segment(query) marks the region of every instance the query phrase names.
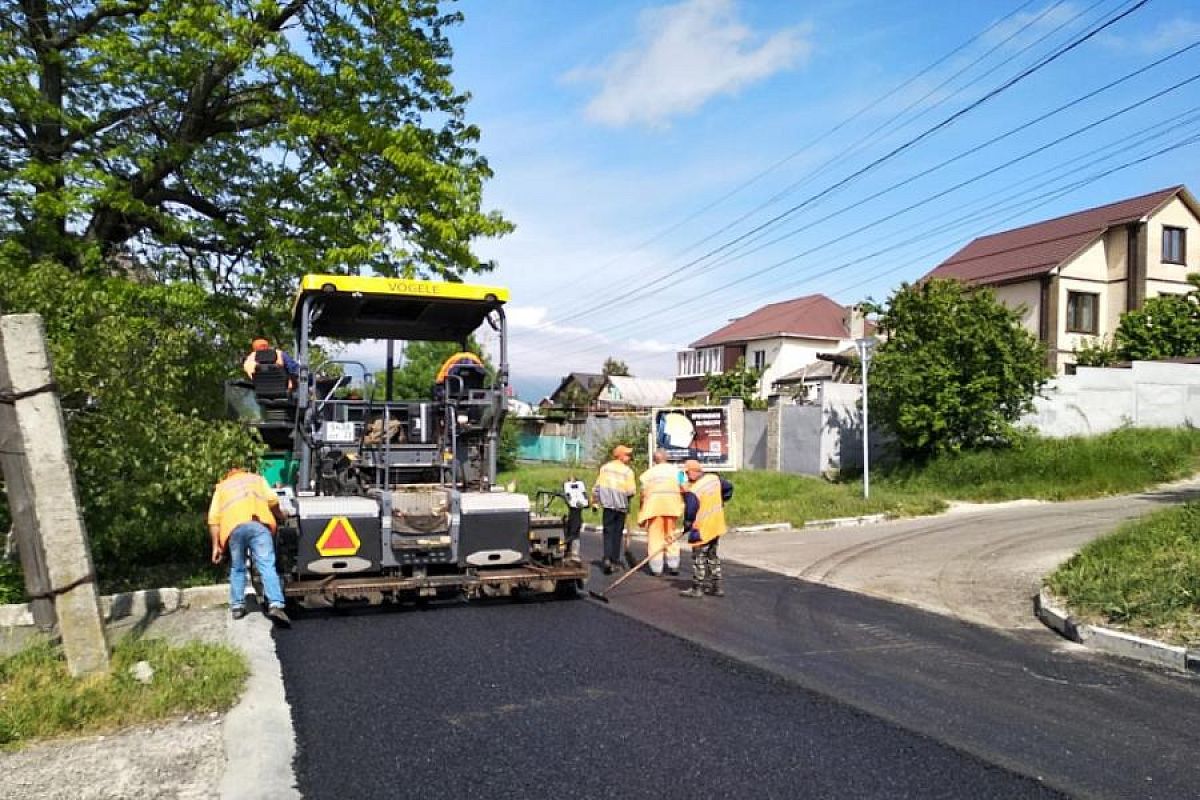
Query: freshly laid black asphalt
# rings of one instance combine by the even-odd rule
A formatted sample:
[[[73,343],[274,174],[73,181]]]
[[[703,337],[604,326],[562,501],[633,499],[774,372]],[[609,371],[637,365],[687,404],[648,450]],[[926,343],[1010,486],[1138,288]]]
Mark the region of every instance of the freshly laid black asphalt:
[[[298,742],[297,777],[305,798],[881,798],[1018,798],[1062,796],[1037,782],[781,678],[657,630],[589,600],[534,603],[509,603],[305,617],[276,639]],[[707,611],[719,601],[694,601]],[[689,603],[674,595],[672,605]]]

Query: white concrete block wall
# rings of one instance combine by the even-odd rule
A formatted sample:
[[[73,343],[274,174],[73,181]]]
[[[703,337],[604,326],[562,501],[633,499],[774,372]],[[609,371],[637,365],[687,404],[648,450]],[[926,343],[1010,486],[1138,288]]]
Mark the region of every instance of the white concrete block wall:
[[[1043,435],[1054,437],[1101,434],[1123,426],[1146,427],[1176,427],[1200,424],[1200,365],[1135,362],[1131,369],[1080,368],[1075,376],[1061,376],[1043,389],[1043,395],[1034,401],[1035,411],[1022,419],[1022,423],[1033,427]]]

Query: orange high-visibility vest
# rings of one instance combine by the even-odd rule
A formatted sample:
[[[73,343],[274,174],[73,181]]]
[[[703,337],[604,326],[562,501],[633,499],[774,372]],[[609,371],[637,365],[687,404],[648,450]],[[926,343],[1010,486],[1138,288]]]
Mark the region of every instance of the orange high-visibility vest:
[[[651,467],[641,474],[642,494],[638,517],[639,524],[643,524],[651,518],[660,516],[667,517],[682,517],[684,508],[679,477],[679,466],[663,463]]]
[[[219,542],[223,548],[233,529],[246,522],[257,521],[267,526],[274,535],[276,531],[276,520],[271,507],[278,507],[278,498],[260,475],[240,470],[230,472],[215,488],[206,523],[219,527]]]
[[[473,364],[481,367],[484,366],[483,362],[480,357],[473,353],[469,352],[457,352],[446,359],[441,366],[436,376],[435,381],[436,384],[442,384],[452,368],[461,364]]]
[[[606,508],[625,510],[628,504],[627,498],[635,494],[636,488],[634,474],[631,468],[619,460],[614,459],[601,466],[593,487],[593,498]]]
[[[701,476],[689,489],[699,502],[699,508],[694,524],[695,528],[699,530],[701,537],[700,541],[692,544],[693,548],[701,546],[724,534],[727,530],[723,509],[721,480],[717,475],[709,473]]]

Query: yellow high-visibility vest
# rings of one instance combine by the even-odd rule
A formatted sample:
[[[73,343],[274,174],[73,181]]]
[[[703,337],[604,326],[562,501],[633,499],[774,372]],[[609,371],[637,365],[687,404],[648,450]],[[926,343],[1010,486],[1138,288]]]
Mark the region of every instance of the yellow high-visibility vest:
[[[724,534],[727,530],[723,509],[721,480],[717,475],[709,473],[703,475],[691,485],[690,490],[700,503],[694,525],[700,531],[701,541],[692,544],[693,548],[701,546]]]
[[[641,474],[642,494],[638,517],[639,525],[644,523],[651,518],[660,516],[669,517],[681,517],[684,510],[678,466],[662,463],[651,467]]]

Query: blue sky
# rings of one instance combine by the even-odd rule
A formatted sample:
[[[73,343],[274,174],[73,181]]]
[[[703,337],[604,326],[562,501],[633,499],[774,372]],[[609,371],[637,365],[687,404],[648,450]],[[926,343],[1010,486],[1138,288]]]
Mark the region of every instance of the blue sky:
[[[598,371],[606,356],[621,358],[640,377],[673,377],[677,349],[763,304],[821,292],[843,303],[884,298],[903,281],[916,279],[974,237],[1182,183],[1200,189],[1200,106],[1200,44],[1110,88],[1096,91],[1200,40],[1200,7],[1183,0],[1151,0],[1039,69],[1031,68],[1083,35],[1138,5],[1139,0],[1008,2],[689,0],[658,2],[631,0],[460,0],[465,22],[450,31],[456,85],[472,94],[467,117],[484,131],[480,146],[495,172],[484,201],[516,222],[515,234],[477,245],[478,254],[498,261],[499,270],[478,280],[510,286],[510,351],[515,387],[522,397],[535,400],[569,371]]]

